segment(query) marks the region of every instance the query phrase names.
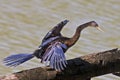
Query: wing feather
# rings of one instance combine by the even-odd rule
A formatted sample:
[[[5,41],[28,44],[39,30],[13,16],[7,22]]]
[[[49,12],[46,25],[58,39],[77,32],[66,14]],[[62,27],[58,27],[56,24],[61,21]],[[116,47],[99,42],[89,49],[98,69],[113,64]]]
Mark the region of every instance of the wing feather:
[[[61,36],[60,32],[64,26],[65,25],[69,22],[69,20],[66,20],[62,21],[59,23],[48,32],[44,38],[43,37],[42,43],[49,39],[49,38],[57,36]]]
[[[67,46],[66,45],[61,43],[62,42],[56,42],[52,44],[48,47],[48,48],[44,54],[42,58],[42,62],[46,62],[50,61],[50,64],[49,64],[51,68],[53,68],[57,70],[64,70],[65,69],[67,64],[66,57],[65,57],[63,49],[67,49]]]

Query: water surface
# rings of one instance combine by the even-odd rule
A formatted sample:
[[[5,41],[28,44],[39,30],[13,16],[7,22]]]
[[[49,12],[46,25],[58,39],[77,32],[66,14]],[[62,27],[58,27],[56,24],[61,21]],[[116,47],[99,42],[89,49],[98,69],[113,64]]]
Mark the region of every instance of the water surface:
[[[77,44],[68,50],[66,54],[68,60],[69,59],[74,58],[79,56],[88,54],[114,48],[120,48],[120,19],[120,0],[91,0],[63,0],[65,1],[59,0],[11,0],[1,0],[0,3],[0,57],[1,61],[5,57],[11,54],[24,53],[28,53],[33,51],[38,47],[41,42],[42,39],[48,31],[58,23],[63,20],[67,19],[71,21],[66,25],[66,26],[62,32],[64,36],[72,37],[76,29],[79,25],[92,20],[96,21],[101,27],[105,32],[101,32],[97,30],[94,28],[88,28],[83,31],[81,37],[77,43]],[[22,70],[36,67],[41,66],[40,61],[36,59],[33,59],[15,68],[11,68],[5,67],[1,62],[0,64],[0,75],[8,74],[11,73]],[[117,77],[110,74],[108,75],[102,76],[94,78],[93,80],[119,80],[120,78]]]

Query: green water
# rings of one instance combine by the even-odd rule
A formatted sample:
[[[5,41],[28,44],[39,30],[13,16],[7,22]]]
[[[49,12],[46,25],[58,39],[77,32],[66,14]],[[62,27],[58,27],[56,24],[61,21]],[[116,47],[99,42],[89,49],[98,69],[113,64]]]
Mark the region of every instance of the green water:
[[[39,45],[40,44],[42,39],[46,34],[49,30],[62,20],[67,19],[71,21],[66,25],[66,26],[62,32],[63,35],[70,37],[73,35],[78,25],[94,20],[95,21],[99,24],[104,31],[103,33],[99,31],[94,28],[88,28],[83,31],[81,37],[77,43],[77,44],[68,50],[66,54],[67,58],[67,59],[74,58],[79,56],[110,49],[115,48],[120,48],[120,0],[69,0],[0,0],[0,61],[5,57],[11,54],[16,53],[21,53],[25,52],[26,53],[34,51]],[[43,66],[38,59],[34,59],[30,61],[29,61],[22,65],[15,68],[13,68],[5,67],[1,61],[0,65],[0,75],[8,74],[14,72],[22,70],[36,67],[41,66]],[[102,76],[92,79],[95,80],[120,80],[120,78],[117,77],[110,74],[108,75]]]

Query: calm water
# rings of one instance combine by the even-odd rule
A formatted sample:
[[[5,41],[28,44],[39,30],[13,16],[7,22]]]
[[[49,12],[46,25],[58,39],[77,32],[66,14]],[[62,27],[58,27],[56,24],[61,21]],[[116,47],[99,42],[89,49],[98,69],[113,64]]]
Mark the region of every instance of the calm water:
[[[65,36],[71,37],[74,33],[77,26],[84,23],[89,21],[94,20],[100,24],[101,28],[106,32],[101,32],[97,30],[94,28],[88,28],[83,31],[81,37],[77,43],[77,44],[72,47],[72,48],[68,50],[66,55],[67,59],[74,58],[78,56],[89,54],[95,52],[97,52],[106,50],[118,47],[119,49],[120,47],[120,0],[68,0],[19,0],[0,0],[0,57],[1,61],[4,57],[14,53],[19,53],[24,52],[26,53],[34,51],[39,45],[40,44],[42,39],[48,31],[58,23],[63,20],[66,19],[70,20],[70,21],[66,26],[62,32]],[[27,62],[16,68],[11,68],[5,67],[1,62],[0,64],[0,75],[8,74],[13,72],[36,67],[41,66],[43,65],[39,63],[40,61],[36,59]],[[120,78],[117,77],[110,74],[108,75],[102,76],[94,78],[93,80],[120,80]]]

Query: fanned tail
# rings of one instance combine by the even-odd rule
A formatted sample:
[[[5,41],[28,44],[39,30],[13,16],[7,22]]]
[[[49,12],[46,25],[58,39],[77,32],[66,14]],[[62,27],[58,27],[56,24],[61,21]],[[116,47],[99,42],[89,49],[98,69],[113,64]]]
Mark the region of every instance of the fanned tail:
[[[33,54],[29,54],[21,53],[22,54],[18,54],[7,56],[9,57],[4,58],[3,63],[5,63],[6,66],[15,67],[33,58],[35,56]]]

